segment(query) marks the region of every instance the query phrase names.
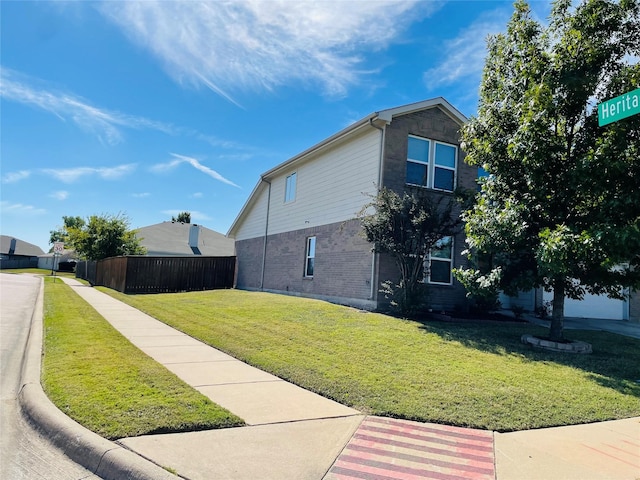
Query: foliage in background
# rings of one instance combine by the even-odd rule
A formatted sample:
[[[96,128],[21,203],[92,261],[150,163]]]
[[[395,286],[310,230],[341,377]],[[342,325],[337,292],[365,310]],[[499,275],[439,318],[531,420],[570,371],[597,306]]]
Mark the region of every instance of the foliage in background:
[[[413,189],[401,195],[387,188],[382,188],[363,209],[359,215],[366,239],[374,245],[374,251],[388,254],[393,258],[398,269],[399,277],[398,284],[388,278],[383,284],[383,292],[392,296],[393,302],[403,315],[413,313],[421,308],[426,298],[425,271],[425,259],[436,243],[444,237],[456,235],[461,222],[458,214],[454,213],[455,200],[450,196],[435,194],[424,189]]]
[[[100,260],[106,258],[127,255],[142,255],[146,253],[146,249],[142,246],[134,231],[130,229],[130,221],[125,215],[121,214],[114,215],[110,214],[94,215],[88,217],[87,221],[67,229],[67,240],[69,244],[77,253],[81,257],[88,260]]]
[[[172,222],[180,222],[188,224],[192,223],[191,222],[191,216],[190,212],[186,211],[182,212],[181,212],[175,217],[172,216]]]
[[[506,32],[489,38],[478,112],[462,129],[466,162],[483,167],[490,175],[483,184],[477,204],[464,214],[468,242],[473,252],[492,255],[494,268],[501,268],[500,286],[508,294],[541,286],[554,292],[552,320],[549,335],[554,341],[563,339],[564,297],[580,299],[587,293],[620,297],[623,286],[640,286],[640,114],[602,127],[598,126],[597,104],[637,88],[640,84],[640,7],[637,0],[586,0],[573,7],[571,0],[559,0],[554,3],[548,26],[532,20],[527,2],[518,1]]]
[[[500,268],[498,267],[485,274],[483,274],[480,270],[472,268],[466,269],[454,269],[453,273],[456,279],[464,286],[467,291],[467,296],[473,300],[473,307],[481,312],[488,312],[496,310],[500,307],[499,295],[500,289]]]
[[[56,230],[50,231],[50,235],[49,244],[52,245],[57,242],[69,243],[69,230],[84,228],[85,222],[83,218],[79,216],[63,216],[63,225]]]

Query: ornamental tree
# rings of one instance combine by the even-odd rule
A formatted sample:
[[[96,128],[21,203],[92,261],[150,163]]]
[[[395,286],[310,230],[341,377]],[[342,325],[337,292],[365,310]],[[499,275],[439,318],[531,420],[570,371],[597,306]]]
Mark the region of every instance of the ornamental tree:
[[[564,298],[582,299],[586,292],[622,298],[624,287],[640,288],[640,114],[602,127],[598,126],[597,104],[637,88],[640,83],[640,8],[637,0],[585,0],[573,8],[570,0],[556,0],[547,26],[532,19],[526,2],[518,1],[505,33],[488,38],[488,54],[481,83],[478,113],[461,130],[468,163],[483,167],[490,175],[484,183],[475,206],[463,214],[470,251],[491,258],[494,271],[500,271],[500,286],[509,294],[539,286],[553,291],[553,310],[550,334],[551,340],[563,340]]]
[[[81,228],[84,226],[85,222],[83,218],[78,216],[63,216],[63,226],[55,230],[50,231],[50,237],[49,244],[53,245],[53,244],[57,242],[61,242],[68,243],[68,233],[70,229],[77,228]]]
[[[116,215],[91,215],[84,224],[68,229],[68,241],[80,256],[89,260],[98,260],[111,257],[126,255],[141,255],[146,253],[146,249],[142,246],[134,231],[129,229],[129,219],[121,214]]]
[[[423,302],[426,293],[423,281],[425,274],[425,258],[438,242],[457,233],[461,223],[459,215],[452,212],[455,205],[453,197],[433,193],[420,188],[409,190],[402,195],[383,187],[376,196],[372,196],[372,201],[366,205],[360,215],[361,222],[366,239],[374,245],[374,251],[388,254],[393,258],[398,269],[400,280],[395,286],[391,281],[386,282],[385,292],[391,294],[393,298],[392,304],[398,307],[401,313],[406,314],[415,312]]]

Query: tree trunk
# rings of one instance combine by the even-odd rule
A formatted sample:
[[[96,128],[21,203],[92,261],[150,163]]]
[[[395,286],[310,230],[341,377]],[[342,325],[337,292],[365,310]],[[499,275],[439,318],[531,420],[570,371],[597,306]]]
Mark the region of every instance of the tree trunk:
[[[550,340],[555,341],[561,341],[564,339],[563,334],[564,306],[565,294],[564,279],[554,279],[553,291],[552,316],[549,335]]]

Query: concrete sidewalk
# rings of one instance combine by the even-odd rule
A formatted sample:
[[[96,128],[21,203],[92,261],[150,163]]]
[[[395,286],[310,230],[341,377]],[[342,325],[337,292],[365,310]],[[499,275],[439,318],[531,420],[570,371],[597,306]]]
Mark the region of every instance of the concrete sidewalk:
[[[539,479],[588,479],[636,480],[640,478],[640,419],[500,434],[491,432],[367,416],[355,410],[314,394],[241,362],[188,336],[105,294],[72,279],[61,278],[135,345],[212,400],[244,419],[249,426],[231,429],[125,438],[116,443],[159,465],[170,468],[189,479],[269,480],[274,479],[344,480],[349,479],[417,479],[421,478],[503,480]]]
[[[121,439],[119,443],[162,466],[171,468],[189,479],[322,479],[364,418],[360,412],[310,392],[243,363],[170,327],[139,311],[91,287],[86,286],[73,279],[63,278],[81,297],[136,346],[216,403],[244,419],[250,427],[178,434],[158,435]]]

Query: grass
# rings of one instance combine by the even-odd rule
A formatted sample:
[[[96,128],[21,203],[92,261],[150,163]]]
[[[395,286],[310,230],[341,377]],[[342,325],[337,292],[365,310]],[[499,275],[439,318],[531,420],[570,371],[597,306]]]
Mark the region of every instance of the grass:
[[[15,274],[22,274],[45,275],[43,276],[51,275],[51,269],[31,268],[24,268],[22,269],[4,269],[0,270],[0,273]],[[59,276],[74,277],[75,279],[75,274],[71,272],[55,272],[55,276]]]
[[[547,330],[527,324],[485,323],[447,323],[410,321],[303,298],[234,290],[148,295],[124,295],[109,289],[99,289],[184,332],[251,364],[332,399],[370,414],[502,431],[510,431],[640,416],[640,340],[601,332],[569,331],[571,337],[592,343],[594,351],[591,355],[560,354],[533,350],[519,341],[523,333],[542,335]]]
[[[44,348],[42,383],[45,391],[54,404],[66,414],[84,426],[106,438],[111,439],[155,433],[164,433],[219,428],[242,425],[242,420],[215,404],[135,347],[64,283],[46,277],[44,304]]]

